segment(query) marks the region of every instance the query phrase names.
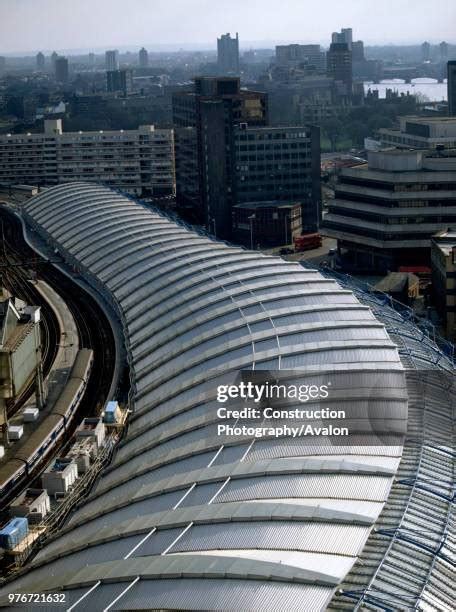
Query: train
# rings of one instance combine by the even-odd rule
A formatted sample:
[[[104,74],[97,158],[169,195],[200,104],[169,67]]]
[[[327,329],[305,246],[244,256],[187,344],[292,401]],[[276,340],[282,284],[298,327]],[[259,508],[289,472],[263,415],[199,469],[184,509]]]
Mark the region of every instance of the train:
[[[93,365],[94,356],[92,349],[82,348],[78,352],[65,387],[49,413],[30,435],[20,449],[7,460],[0,464],[0,499],[4,499],[25,476],[31,475],[35,469],[51,452],[57,442],[67,430],[80,402],[87,385]]]

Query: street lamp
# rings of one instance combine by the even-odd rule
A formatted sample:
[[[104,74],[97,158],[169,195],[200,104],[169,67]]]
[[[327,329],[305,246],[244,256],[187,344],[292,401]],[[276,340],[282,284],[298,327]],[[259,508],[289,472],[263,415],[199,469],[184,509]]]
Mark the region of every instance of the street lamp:
[[[253,220],[257,219],[255,214],[253,214],[249,217],[248,218],[250,222],[250,249],[253,250]]]

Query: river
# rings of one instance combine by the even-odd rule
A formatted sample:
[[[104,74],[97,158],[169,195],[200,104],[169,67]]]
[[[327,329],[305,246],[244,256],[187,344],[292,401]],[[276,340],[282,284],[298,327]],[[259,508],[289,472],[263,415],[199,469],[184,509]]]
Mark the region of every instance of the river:
[[[379,90],[379,98],[385,98],[387,89],[392,89],[400,93],[420,94],[425,97],[425,101],[436,102],[447,101],[447,85],[446,78],[443,84],[434,79],[428,78],[417,78],[408,83],[401,79],[382,80],[379,84],[375,84],[371,81],[364,81],[364,88],[366,93],[368,89],[375,90]]]

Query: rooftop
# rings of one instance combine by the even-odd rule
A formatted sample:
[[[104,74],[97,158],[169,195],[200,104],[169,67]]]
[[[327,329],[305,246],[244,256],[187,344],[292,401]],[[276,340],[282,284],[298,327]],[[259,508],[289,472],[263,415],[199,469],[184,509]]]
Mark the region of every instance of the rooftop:
[[[108,469],[103,473],[90,497],[82,501],[68,525],[42,549],[19,580],[21,592],[65,591],[74,609],[108,609],[114,605],[133,610],[152,601],[159,609],[293,609],[323,610],[362,551],[395,483],[403,445],[391,443],[384,446],[307,444],[302,440],[245,437],[224,442],[214,432],[217,403],[216,386],[220,381],[238,380],[238,371],[280,371],[290,380],[332,380],[331,395],[338,404],[365,409],[366,402],[374,402],[382,421],[389,415],[398,416],[408,409],[425,410],[428,394],[409,391],[403,365],[416,358],[416,367],[434,368],[439,376],[445,360],[429,338],[373,294],[366,295],[373,307],[362,302],[361,293],[302,265],[221,242],[117,192],[95,185],[76,183],[56,186],[26,203],[27,221],[71,262],[76,262],[84,277],[120,309],[129,358],[133,390],[131,423]],[[449,512],[444,502],[433,503],[421,486],[418,506],[411,511],[407,553],[392,551],[407,563],[401,573],[408,584],[422,583],[432,562],[409,564],[410,555],[419,549],[412,543],[425,511],[436,511],[439,520],[428,520],[433,545],[441,544]],[[439,467],[454,456],[441,450],[424,463],[427,479],[441,480]],[[431,396],[432,419],[426,417],[423,424],[452,420],[435,410],[435,397]],[[386,588],[393,591],[390,601],[397,601],[396,573],[390,575]],[[369,565],[375,571],[384,555],[380,552]],[[419,488],[399,485],[408,498]],[[11,583],[0,591],[1,598],[12,591]],[[413,464],[413,480],[423,479]],[[422,446],[430,439],[426,435],[417,442]],[[345,386],[337,396],[337,380]]]
[[[433,242],[446,257],[450,256],[456,246],[456,229],[449,228],[446,230],[444,230],[433,235],[432,240]]]
[[[404,116],[400,119],[408,122],[419,123],[425,125],[448,124],[456,124],[456,116],[425,117],[412,115],[408,116]]]

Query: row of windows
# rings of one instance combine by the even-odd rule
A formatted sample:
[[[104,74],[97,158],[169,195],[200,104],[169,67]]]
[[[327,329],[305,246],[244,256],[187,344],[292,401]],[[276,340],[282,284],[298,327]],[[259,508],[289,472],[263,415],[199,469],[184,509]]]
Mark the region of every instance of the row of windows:
[[[258,172],[274,172],[282,170],[297,169],[307,169],[311,168],[311,162],[302,162],[300,163],[279,164],[277,163],[272,165],[266,164],[255,164],[236,166],[236,171],[247,172],[251,171]]]
[[[246,161],[253,162],[267,160],[278,160],[301,159],[303,160],[308,159],[308,155],[305,153],[284,153],[278,154],[276,153],[275,155],[269,154],[259,156],[253,155],[239,155],[238,158],[239,161]],[[310,167],[310,161],[309,164]]]
[[[430,232],[426,232],[406,233],[402,232],[396,233],[388,233],[363,227],[355,227],[330,221],[326,221],[324,224],[325,228],[338,230],[343,232],[362,236],[369,237],[383,241],[391,240],[392,241],[403,241],[405,243],[410,240],[430,240]]]
[[[236,150],[243,151],[263,151],[297,149],[308,151],[309,147],[307,143],[292,142],[288,144],[284,143],[269,144],[261,145],[263,144],[249,145],[238,145]]]
[[[452,215],[448,215],[412,216],[408,217],[400,216],[402,217],[390,216],[388,217],[376,214],[358,210],[348,210],[335,206],[330,209],[332,213],[340,215],[349,218],[360,219],[377,223],[392,225],[407,225],[427,223],[443,223],[454,224],[456,221],[456,208]]]
[[[75,169],[71,168],[66,168],[61,171],[66,174],[71,173],[95,173],[95,169],[92,167],[88,168],[79,168]],[[135,168],[130,169],[126,168],[121,170],[124,174],[125,172],[125,176],[137,176],[137,172]],[[101,171],[100,170],[108,172],[118,172],[118,169],[110,168],[105,168],[103,169],[97,169],[97,171]],[[119,174],[119,178],[123,175]],[[131,170],[131,172],[127,171]]]
[[[240,181],[247,181],[252,182],[257,181],[266,183],[270,181],[279,181],[296,179],[306,183],[308,182],[307,177],[302,175],[302,173],[288,173],[284,174],[280,173],[273,174],[257,173],[259,174],[240,175]]]
[[[456,205],[456,198],[444,200],[393,200],[386,200],[369,195],[345,193],[337,189],[335,193],[335,198],[347,201],[356,202],[360,202],[388,208],[395,208],[436,207],[441,206],[443,207]]]
[[[253,224],[267,220],[272,221],[279,221],[282,223],[286,220],[294,226],[300,225],[301,219],[301,208],[300,206],[285,212],[282,211],[278,212],[277,209],[271,208],[270,209],[266,208],[259,209],[245,208],[237,209],[235,215],[238,222],[249,221],[252,213],[255,213],[256,217]]]
[[[390,181],[385,181],[370,179],[365,178],[367,177],[357,177],[342,175],[340,177],[340,181],[341,185],[345,184],[350,185],[357,185],[366,188],[376,188],[387,191],[395,191],[399,192],[410,191],[450,191],[456,189],[456,182],[438,182],[436,179],[435,182],[431,182],[431,178],[437,179],[436,173],[432,173],[433,177],[425,177],[430,182],[402,183]]]
[[[102,141],[102,144],[107,144],[103,141],[117,141],[116,144],[137,144],[138,135],[133,136],[113,135],[108,135],[104,136],[98,135],[91,135],[89,136],[71,137],[65,136],[66,141],[58,137],[46,138],[41,137],[21,138],[11,138],[0,141],[0,144],[28,144],[33,145],[46,143],[61,144],[65,146],[69,145],[73,146],[74,143],[81,143],[81,146],[93,146],[98,143],[97,141]],[[152,140],[156,144],[169,144],[169,140],[163,140],[163,138],[157,140],[148,136],[140,136],[141,141],[146,142]],[[126,138],[133,139],[134,140],[126,140]]]
[[[84,155],[81,154],[77,155],[65,155],[60,158],[63,160],[77,160],[75,161],[84,160],[93,160],[97,161],[98,157],[94,155]],[[135,159],[137,156],[130,154],[126,154],[120,155],[118,157],[119,160],[126,159]],[[110,159],[114,158],[114,156],[102,156],[106,159]]]
[[[256,194],[263,192],[275,192],[286,191],[294,194],[298,193],[298,196],[291,196],[294,197],[304,197],[303,190],[308,186],[298,182],[294,183],[276,184],[261,184],[257,186],[255,191],[255,186],[250,184],[238,186],[238,192],[246,193],[250,193],[254,194],[256,190]]]
[[[274,133],[269,132],[265,133],[243,133],[237,134],[237,139],[241,141],[268,140],[275,139],[273,140],[281,139],[285,139],[308,138],[308,133],[304,132],[295,132],[291,133],[285,132],[278,132]]]

